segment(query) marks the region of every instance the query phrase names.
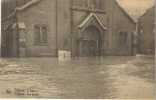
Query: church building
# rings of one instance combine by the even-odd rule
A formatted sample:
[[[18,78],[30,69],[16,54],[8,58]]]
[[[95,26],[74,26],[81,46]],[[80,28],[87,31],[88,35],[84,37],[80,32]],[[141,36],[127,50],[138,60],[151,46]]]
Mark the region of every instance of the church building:
[[[4,26],[2,34],[3,41],[2,42],[2,52],[3,56],[16,57],[45,57],[50,56],[57,57],[60,50],[63,50],[71,52],[72,57],[89,57],[100,56],[115,55],[126,56],[133,55],[133,34],[136,29],[136,24],[133,19],[129,16],[116,0],[25,0],[16,0],[16,6],[10,16],[7,17],[3,23],[2,28]],[[11,18],[13,19],[9,25],[6,25]],[[24,4],[20,2],[25,1]]]

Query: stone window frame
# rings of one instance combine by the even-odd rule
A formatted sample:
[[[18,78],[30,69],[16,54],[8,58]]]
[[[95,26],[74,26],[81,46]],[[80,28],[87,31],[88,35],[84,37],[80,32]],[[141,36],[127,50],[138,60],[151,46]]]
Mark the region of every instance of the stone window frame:
[[[48,26],[44,24],[35,24],[33,28],[34,30],[34,44],[38,46],[46,46],[48,43]],[[46,30],[45,29],[46,36],[43,31],[44,27]],[[38,29],[39,27],[39,34],[38,34],[37,30],[38,31],[37,27]]]

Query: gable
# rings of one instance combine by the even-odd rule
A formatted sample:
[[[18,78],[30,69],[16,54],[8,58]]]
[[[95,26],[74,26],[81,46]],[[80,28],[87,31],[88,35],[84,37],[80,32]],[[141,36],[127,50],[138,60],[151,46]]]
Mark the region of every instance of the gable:
[[[91,24],[92,20],[93,21],[97,22],[100,27],[104,30],[107,30],[106,26],[105,26],[103,22],[102,24],[102,22],[98,17],[96,14],[92,13],[90,13],[78,26],[78,28],[82,28],[86,26]]]
[[[136,22],[135,21],[128,13],[125,9],[121,7],[119,3],[115,0],[114,0],[115,4],[116,7],[117,5],[117,7],[128,19],[129,20],[133,23],[135,24]]]

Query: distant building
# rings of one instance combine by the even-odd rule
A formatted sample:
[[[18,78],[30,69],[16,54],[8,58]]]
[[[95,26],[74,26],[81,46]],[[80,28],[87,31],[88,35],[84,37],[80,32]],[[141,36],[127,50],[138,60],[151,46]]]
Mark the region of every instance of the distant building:
[[[138,24],[139,28],[138,27],[139,31],[139,49],[140,53],[145,54],[154,54],[155,50],[155,29],[154,31],[155,23],[155,7],[153,7],[149,9],[139,18],[139,26]]]
[[[10,18],[14,19],[9,26],[6,27],[2,33],[3,43],[3,48],[2,52],[3,56],[23,56],[21,57],[30,56],[58,56],[58,50],[66,50],[71,51],[73,57],[78,56],[88,57],[93,56],[116,55],[133,55],[133,34],[135,31],[136,25],[132,18],[123,10],[120,6],[116,0],[27,0],[25,2],[17,5],[13,14],[15,15]],[[9,19],[4,21],[2,27],[6,26],[5,22],[9,21],[10,23]],[[21,1],[23,0],[19,0],[17,2]]]

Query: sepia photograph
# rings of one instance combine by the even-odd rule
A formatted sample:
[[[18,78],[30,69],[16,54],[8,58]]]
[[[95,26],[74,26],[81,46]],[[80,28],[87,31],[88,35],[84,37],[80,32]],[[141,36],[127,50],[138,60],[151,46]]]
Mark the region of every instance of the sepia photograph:
[[[6,98],[10,99],[14,98],[27,99],[37,98],[38,99],[87,99],[134,100],[155,100],[155,34],[156,30],[155,25],[155,0],[1,0],[1,22],[0,45],[0,98]]]

